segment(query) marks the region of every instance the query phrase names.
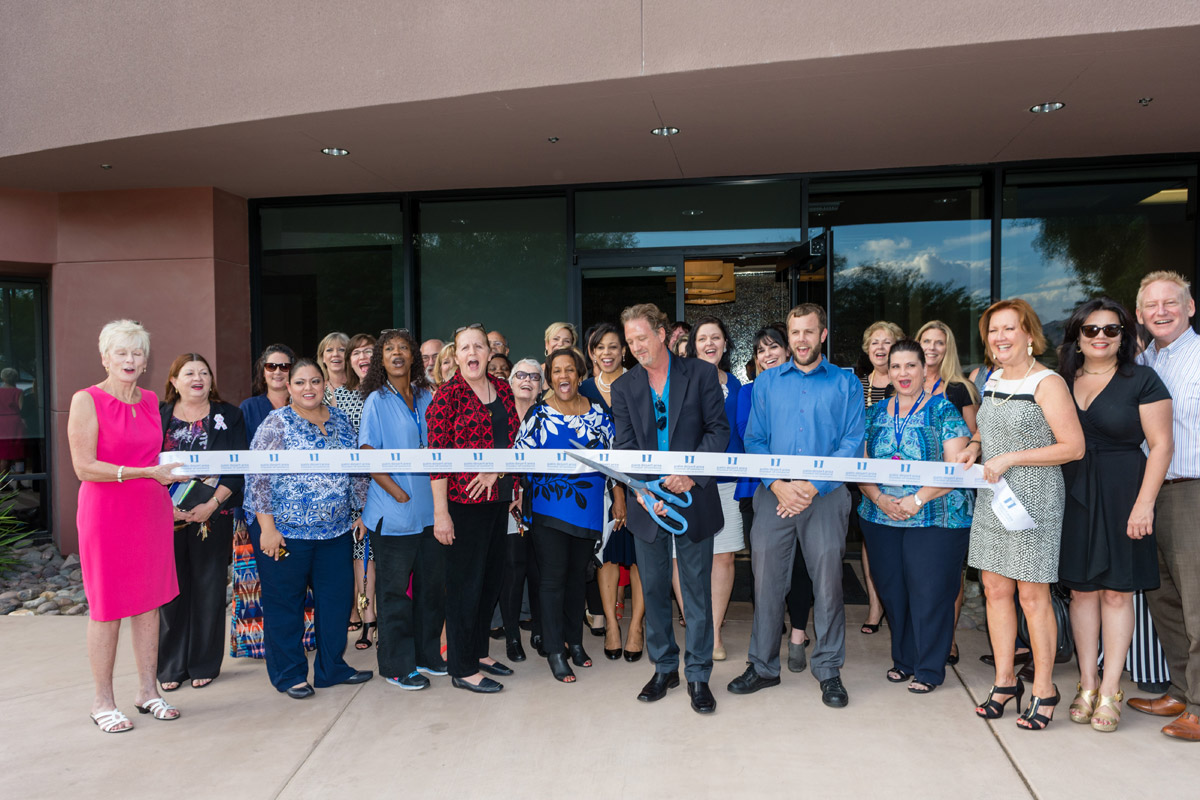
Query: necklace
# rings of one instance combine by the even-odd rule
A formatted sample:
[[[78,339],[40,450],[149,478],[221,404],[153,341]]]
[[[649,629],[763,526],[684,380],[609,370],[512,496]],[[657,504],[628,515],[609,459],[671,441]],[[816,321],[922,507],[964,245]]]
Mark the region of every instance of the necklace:
[[[596,376],[596,384],[606,393],[610,393],[612,384],[618,378],[626,372],[623,366],[621,371],[611,382],[605,382],[603,378],[603,372]]]
[[[1032,371],[1033,367],[1036,363],[1036,359],[1031,359],[1030,365],[1023,376],[1018,383],[1017,387],[1006,397],[1001,401],[997,402],[994,393],[991,397],[992,403],[994,407],[1000,407],[1012,399],[1021,388],[1024,381]]]
[[[1114,363],[1105,369],[1100,371],[1090,371],[1085,368],[1081,368],[1085,374],[1094,375],[1103,375],[1116,368],[1116,363]]]

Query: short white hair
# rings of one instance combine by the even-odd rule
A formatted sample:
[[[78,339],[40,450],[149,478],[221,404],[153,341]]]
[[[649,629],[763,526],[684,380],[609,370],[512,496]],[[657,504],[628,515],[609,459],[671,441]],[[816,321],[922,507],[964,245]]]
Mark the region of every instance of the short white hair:
[[[103,327],[100,333],[98,342],[100,355],[105,357],[116,347],[120,345],[129,345],[136,349],[140,348],[148,359],[150,351],[150,335],[139,322],[128,319],[121,319],[110,322]]]
[[[523,358],[514,363],[509,379],[510,386],[515,386],[516,380],[515,374],[520,368],[522,364],[526,364],[531,365],[533,369],[531,370],[542,376],[544,383],[544,375],[541,363],[532,358]]]

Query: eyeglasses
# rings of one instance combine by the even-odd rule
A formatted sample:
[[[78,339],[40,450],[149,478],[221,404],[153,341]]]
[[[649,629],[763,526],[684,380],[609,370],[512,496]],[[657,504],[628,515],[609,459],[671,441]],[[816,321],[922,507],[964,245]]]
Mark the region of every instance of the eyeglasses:
[[[537,373],[530,373],[522,371],[518,371],[512,374],[514,378],[519,381],[531,381],[536,383],[540,383],[542,379],[541,375]]]
[[[1103,331],[1104,336],[1108,338],[1116,338],[1123,330],[1123,326],[1119,324],[1108,324],[1103,326],[1095,325],[1082,325],[1080,328],[1081,333],[1088,338],[1095,338]]]
[[[472,329],[484,330],[483,324],[479,322],[460,327],[455,329],[453,336],[455,338],[462,332]]]
[[[264,367],[267,372],[273,372],[277,371],[290,372],[291,367],[291,363],[281,363],[265,362]]]

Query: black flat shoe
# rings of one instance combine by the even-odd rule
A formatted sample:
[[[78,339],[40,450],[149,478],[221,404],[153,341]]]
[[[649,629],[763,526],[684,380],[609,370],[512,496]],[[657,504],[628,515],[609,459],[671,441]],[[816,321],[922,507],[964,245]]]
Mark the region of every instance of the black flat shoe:
[[[902,670],[895,668],[893,668],[888,670],[885,675],[888,681],[894,683],[901,683],[909,680],[913,677],[913,673],[907,673]]]
[[[826,679],[820,682],[822,693],[822,700],[824,704],[832,708],[842,708],[848,706],[848,693],[843,684],[839,676]]]
[[[532,634],[530,638],[531,647],[542,657],[546,657],[546,653],[544,649],[544,642],[541,634]]]
[[[563,653],[556,653],[547,656],[547,660],[554,678],[561,682],[568,683],[572,683],[576,681],[576,677],[567,661],[567,656]]]
[[[527,657],[520,639],[511,639],[507,641],[506,650],[507,656],[511,661],[519,663],[525,661]]]
[[[734,694],[749,694],[767,688],[779,685],[781,681],[777,675],[773,678],[760,676],[753,665],[748,665],[743,674],[729,683],[727,687],[728,691]]]
[[[485,677],[477,684],[472,684],[458,677],[452,677],[452,685],[457,688],[463,689],[475,693],[497,693],[503,689],[503,685],[489,678]]]
[[[490,628],[489,635],[492,640],[504,640],[506,636],[505,628],[501,627]]]
[[[577,667],[585,668],[592,666],[592,662],[582,645],[570,645],[568,650],[572,663]]]
[[[642,650],[632,651],[628,650],[624,650],[623,653],[624,660],[630,663],[634,663],[641,659],[644,651]]]
[[[500,662],[495,662],[491,664],[486,664],[481,661],[478,665],[480,671],[493,675],[500,676],[510,676],[514,674],[512,669],[506,665]]]
[[[667,673],[656,673],[636,697],[639,701],[652,702],[659,700],[667,694],[668,689],[679,687],[679,676],[677,672]]]
[[[709,714],[715,712],[716,708],[716,701],[709,687],[708,682],[689,682],[688,687],[688,692],[691,699],[691,705],[694,711],[701,714]]]
[[[367,682],[373,678],[374,674],[372,670],[360,670],[348,678],[340,682],[340,684],[356,685]]]
[[[948,665],[953,666],[958,664],[960,660],[960,655],[957,651],[956,653],[957,647],[955,644],[955,650],[950,653],[947,658],[946,663]]]
[[[306,683],[304,685],[296,687],[292,687],[286,690],[286,694],[293,699],[304,699],[309,698],[315,695],[315,690],[310,684]]]

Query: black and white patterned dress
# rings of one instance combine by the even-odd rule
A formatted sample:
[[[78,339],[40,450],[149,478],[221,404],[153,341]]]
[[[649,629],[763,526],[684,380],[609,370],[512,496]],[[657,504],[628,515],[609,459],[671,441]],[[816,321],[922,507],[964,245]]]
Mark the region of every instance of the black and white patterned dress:
[[[1065,489],[1062,472],[1059,466],[1013,466],[1004,474],[1004,478],[1036,523],[1035,529],[1009,532],[991,509],[993,491],[980,488],[971,530],[968,564],[1015,580],[1039,583],[1057,582]],[[1005,453],[1049,446],[1057,442],[1034,396],[1037,385],[1044,379],[1063,380],[1052,370],[1041,370],[1021,380],[1004,380],[994,376],[986,383],[978,420],[983,462]]]
[[[360,426],[362,414],[365,402],[365,398],[359,390],[342,387],[334,387],[328,395],[334,399],[337,407],[345,413],[350,420],[357,435]],[[360,561],[364,558],[365,550],[365,545],[363,541],[355,541],[353,545],[353,560]],[[361,515],[362,509],[356,509],[355,514],[355,519]],[[372,552],[369,560],[374,562],[374,556]]]

